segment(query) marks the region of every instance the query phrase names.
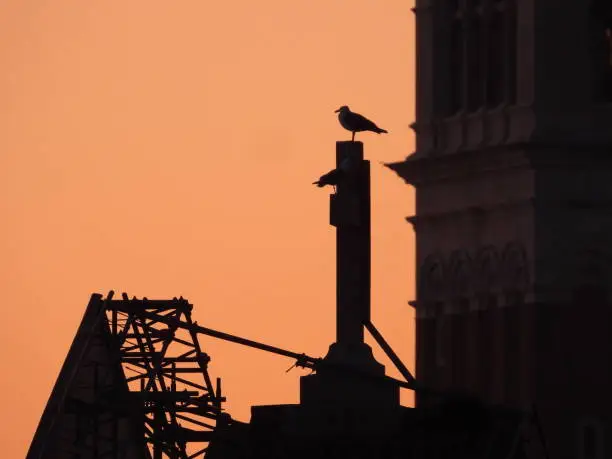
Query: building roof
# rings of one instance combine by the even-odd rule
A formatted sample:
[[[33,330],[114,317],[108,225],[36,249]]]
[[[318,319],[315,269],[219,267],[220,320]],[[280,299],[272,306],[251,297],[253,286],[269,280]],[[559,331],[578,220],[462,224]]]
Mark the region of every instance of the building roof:
[[[303,428],[298,431],[289,431],[283,426],[293,421],[289,419],[266,422],[254,416],[250,425],[229,426],[218,431],[216,439],[211,442],[207,459],[312,458],[376,458],[431,459],[442,458],[465,459],[545,459],[546,455],[531,416],[527,414],[501,408],[490,408],[460,401],[455,401],[430,408],[407,408],[388,416],[396,418],[396,427],[383,432],[359,433],[351,429],[325,433],[312,429]],[[311,414],[299,414],[302,407],[293,404],[293,410],[288,410],[286,404],[281,411],[293,411],[296,416],[309,416],[314,425],[318,420]]]
[[[104,303],[100,295],[93,294],[52,391],[35,433],[27,455],[27,459],[57,459],[72,457],[94,457],[92,451],[96,450],[100,454],[111,451],[113,447],[111,443],[114,439],[125,459],[143,458],[142,423],[137,413],[130,411],[130,408],[139,409],[130,403],[127,384],[117,358],[112,355],[112,347],[109,343],[110,334],[105,318]],[[90,415],[94,413],[99,415],[98,419],[107,418],[117,420],[116,438],[110,433],[115,427],[110,423],[98,423],[98,435],[93,435],[89,425]],[[107,393],[107,398],[101,399],[99,394]]]

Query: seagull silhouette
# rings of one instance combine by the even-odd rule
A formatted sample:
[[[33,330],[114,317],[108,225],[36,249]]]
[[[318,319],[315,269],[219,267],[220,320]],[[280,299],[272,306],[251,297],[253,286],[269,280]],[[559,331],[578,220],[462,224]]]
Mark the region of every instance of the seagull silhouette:
[[[352,132],[352,141],[354,141],[356,132],[369,131],[377,133],[387,133],[387,131],[380,128],[373,122],[361,115],[350,111],[349,107],[345,105],[336,110],[335,113],[339,113],[338,116],[339,121],[343,128]]]
[[[323,187],[327,185],[331,185],[335,188],[340,182],[344,178],[345,172],[341,169],[335,169],[320,177],[318,181],[312,182],[319,187]]]
[[[327,185],[331,185],[335,189],[345,177],[348,170],[350,169],[351,163],[349,158],[345,158],[342,162],[338,168],[334,169],[327,173],[321,176],[317,181],[313,182],[313,184],[319,187],[323,187]]]

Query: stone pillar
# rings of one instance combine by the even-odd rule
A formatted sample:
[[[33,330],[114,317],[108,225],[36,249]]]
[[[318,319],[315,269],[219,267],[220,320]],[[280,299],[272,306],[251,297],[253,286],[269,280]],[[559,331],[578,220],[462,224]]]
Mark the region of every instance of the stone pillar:
[[[330,224],[336,228],[337,287],[336,298],[336,342],[331,345],[324,360],[336,367],[350,367],[371,375],[384,376],[384,366],[375,360],[371,349],[364,341],[364,322],[370,319],[370,256],[371,246],[370,223],[370,163],[364,159],[362,142],[347,141],[336,143],[336,166],[343,174],[330,198]],[[363,399],[363,394],[368,393],[368,399],[377,404],[390,405],[399,405],[399,389],[388,384],[361,378],[349,372],[326,371],[322,368],[314,375],[301,378],[301,401],[306,404],[326,402],[353,403]]]
[[[371,284],[370,263],[371,242],[370,229],[370,184],[369,161],[363,160],[363,144],[359,142],[338,142],[336,150],[336,167],[348,170],[347,179],[338,185],[336,193],[330,196],[330,224],[336,227],[336,300],[337,310],[336,343],[346,345],[359,345],[364,341],[363,322],[370,319],[370,288]]]

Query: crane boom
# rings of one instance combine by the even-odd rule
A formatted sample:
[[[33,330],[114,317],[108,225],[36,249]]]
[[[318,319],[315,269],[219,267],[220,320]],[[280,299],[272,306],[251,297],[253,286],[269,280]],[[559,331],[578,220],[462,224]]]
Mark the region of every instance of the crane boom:
[[[279,355],[291,358],[296,360],[296,366],[307,368],[317,371],[331,371],[349,373],[366,378],[382,379],[390,383],[396,384],[403,388],[414,390],[416,389],[416,382],[413,377],[411,381],[404,381],[387,376],[383,376],[373,375],[355,368],[335,363],[328,362],[321,358],[310,356],[304,353],[298,353],[252,340],[198,325],[197,322],[191,322],[183,321],[171,316],[162,316],[142,310],[139,314],[141,317],[164,323],[172,329],[182,328],[194,333],[197,333],[232,342]]]

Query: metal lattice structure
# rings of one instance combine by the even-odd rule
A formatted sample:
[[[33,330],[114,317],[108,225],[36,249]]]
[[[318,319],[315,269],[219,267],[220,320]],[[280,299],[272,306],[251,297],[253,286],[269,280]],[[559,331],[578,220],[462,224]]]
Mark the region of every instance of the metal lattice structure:
[[[223,411],[220,379],[213,388],[208,371],[209,356],[203,351],[196,333],[190,329],[192,305],[182,298],[169,300],[129,299],[124,293],[122,299],[114,300],[112,291],[105,300],[98,294],[93,295],[43,414],[28,454],[28,459],[95,458],[131,459],[202,458],[217,426],[232,421]],[[169,320],[188,325],[184,327],[168,325]]]
[[[220,377],[214,389],[208,370],[209,357],[201,348],[197,335],[194,331],[167,325],[166,319],[174,319],[192,325],[191,313],[193,306],[182,298],[169,301],[155,301],[130,299],[123,293],[123,300],[107,301],[106,313],[111,335],[119,349],[122,366],[131,393],[138,394],[142,401],[144,410],[144,437],[155,459],[164,455],[174,458],[198,457],[204,453],[205,447],[194,452],[187,449],[187,442],[208,442],[221,414],[221,403],[226,400],[221,396]]]

